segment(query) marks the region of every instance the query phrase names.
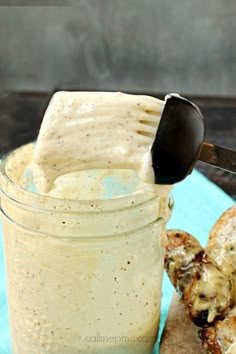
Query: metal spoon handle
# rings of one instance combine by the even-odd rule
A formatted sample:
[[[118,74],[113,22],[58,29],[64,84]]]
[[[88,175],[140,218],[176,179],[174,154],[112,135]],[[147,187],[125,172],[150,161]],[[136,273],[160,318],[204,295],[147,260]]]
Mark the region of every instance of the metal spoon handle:
[[[227,171],[234,173],[236,173],[236,151],[235,151],[219,146],[205,142],[203,142],[202,147],[200,154],[198,158],[199,160]]]

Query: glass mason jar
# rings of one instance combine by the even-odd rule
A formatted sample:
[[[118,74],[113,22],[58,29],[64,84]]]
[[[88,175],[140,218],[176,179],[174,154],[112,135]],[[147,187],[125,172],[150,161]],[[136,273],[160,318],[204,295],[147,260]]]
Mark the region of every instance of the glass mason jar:
[[[92,353],[103,354],[147,354],[152,353],[157,335],[160,314],[161,289],[163,269],[163,247],[165,243],[165,225],[170,215],[168,204],[168,198],[159,196],[155,185],[144,184],[141,189],[128,194],[110,199],[86,200],[65,200],[37,194],[26,190],[20,180],[28,163],[31,159],[34,144],[29,144],[17,149],[6,157],[1,164],[0,177],[1,214],[7,275],[7,291],[13,354],[80,354]]]

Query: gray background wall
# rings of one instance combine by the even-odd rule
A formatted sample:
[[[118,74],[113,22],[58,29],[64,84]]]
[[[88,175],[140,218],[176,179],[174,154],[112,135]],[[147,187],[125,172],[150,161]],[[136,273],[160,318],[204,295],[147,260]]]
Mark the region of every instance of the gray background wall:
[[[16,90],[45,91],[60,88],[115,90],[151,92],[175,92],[198,95],[211,95],[236,96],[236,0],[228,0],[103,0],[65,1],[66,6],[27,6],[27,1],[10,1],[6,4],[18,4],[26,6],[0,6],[0,90]],[[31,5],[40,3],[32,0]]]

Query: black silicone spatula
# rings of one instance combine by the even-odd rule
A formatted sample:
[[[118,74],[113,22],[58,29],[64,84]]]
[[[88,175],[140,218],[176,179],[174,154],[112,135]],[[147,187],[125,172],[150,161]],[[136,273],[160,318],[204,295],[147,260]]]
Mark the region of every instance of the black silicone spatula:
[[[183,180],[187,175],[191,173],[195,164],[199,160],[232,173],[236,173],[236,152],[204,141],[204,126],[203,117],[199,109],[196,105],[184,98],[176,94],[170,94],[166,97],[166,101],[157,132],[152,148],[152,159],[156,183],[161,184],[172,184]]]

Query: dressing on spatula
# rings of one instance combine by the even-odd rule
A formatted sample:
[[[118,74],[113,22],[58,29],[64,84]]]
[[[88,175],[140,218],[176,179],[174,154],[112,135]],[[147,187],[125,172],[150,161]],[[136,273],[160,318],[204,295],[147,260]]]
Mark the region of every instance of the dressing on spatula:
[[[140,95],[133,95],[116,92],[57,92],[53,97],[46,111],[35,147],[32,162],[30,166],[33,172],[35,185],[40,193],[46,193],[51,189],[54,182],[58,177],[72,172],[93,169],[128,169],[135,170],[143,181],[149,183],[154,183],[154,175],[152,165],[151,150],[164,106],[164,102],[153,97]]]

